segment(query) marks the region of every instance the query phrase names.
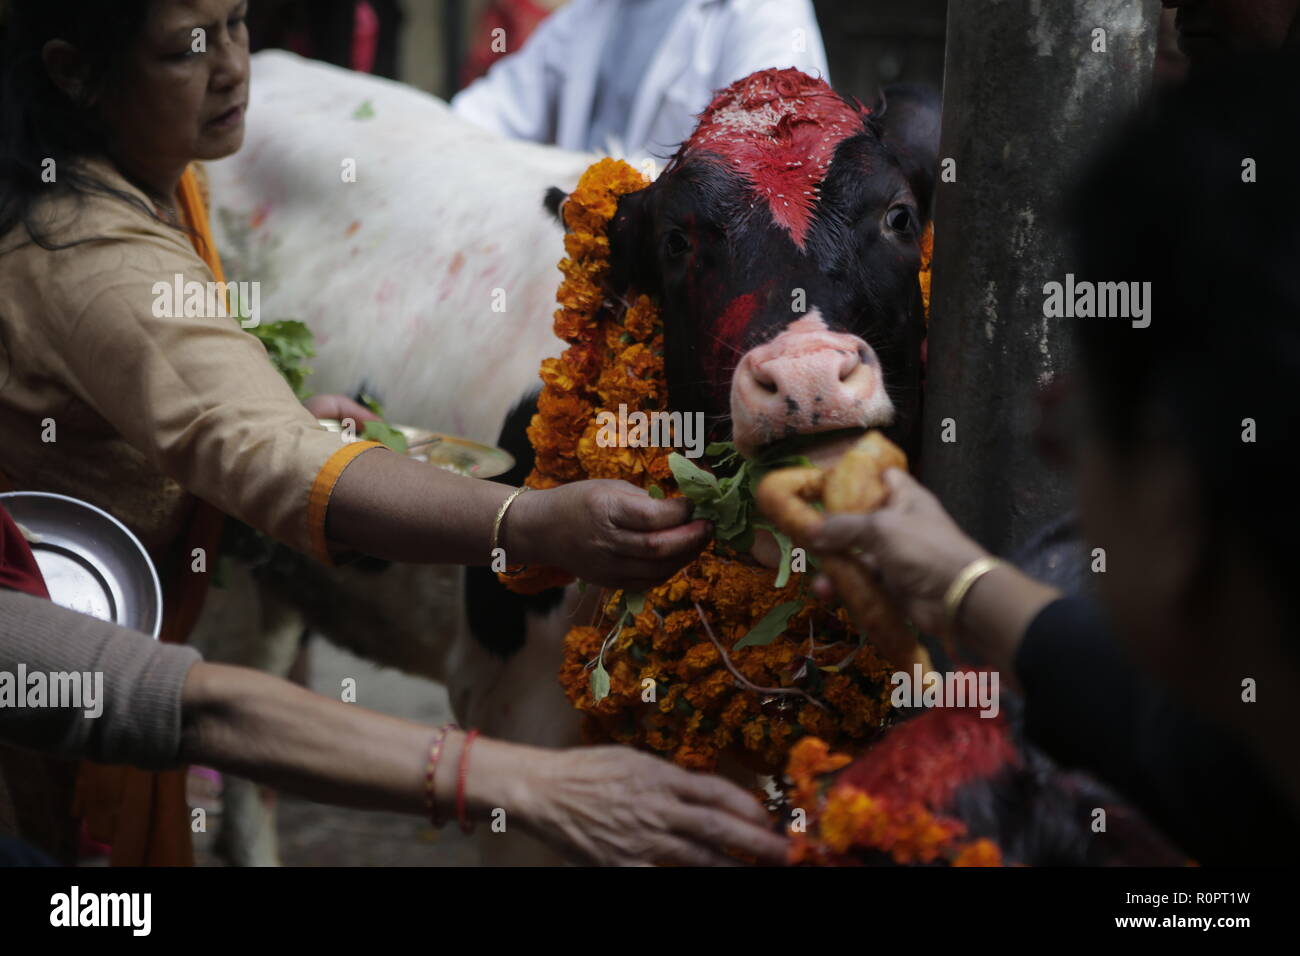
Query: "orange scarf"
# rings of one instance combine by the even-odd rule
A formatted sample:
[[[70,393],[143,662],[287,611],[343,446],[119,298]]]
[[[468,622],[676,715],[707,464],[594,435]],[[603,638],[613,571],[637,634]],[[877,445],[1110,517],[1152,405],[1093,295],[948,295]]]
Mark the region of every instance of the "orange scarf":
[[[72,812],[85,819],[90,836],[112,845],[110,861],[112,866],[193,865],[190,819],[185,790],[188,768],[159,772],[82,762]],[[161,569],[165,594],[161,641],[185,644],[200,613],[209,584],[208,571],[192,572],[190,558],[194,548],[202,548],[212,563],[219,551],[224,516],[208,503],[195,499],[193,513],[170,567]],[[190,230],[192,245],[220,283],[226,281],[209,226],[206,203],[193,165],[185,171],[177,190],[178,208]]]

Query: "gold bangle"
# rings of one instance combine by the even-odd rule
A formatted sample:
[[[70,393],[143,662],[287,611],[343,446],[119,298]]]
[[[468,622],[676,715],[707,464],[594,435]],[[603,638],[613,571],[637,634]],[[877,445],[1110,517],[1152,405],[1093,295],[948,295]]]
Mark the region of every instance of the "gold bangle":
[[[495,518],[492,531],[490,558],[494,556],[500,545],[500,534],[504,519],[508,510],[518,496],[529,490],[528,486],[524,485],[518,488],[509,495],[500,506]],[[526,566],[513,569],[508,568],[504,573],[508,575],[518,574],[525,570]]]
[[[970,562],[960,571],[947,590],[943,602],[948,634],[954,634],[956,625],[957,616],[968,593],[977,581],[989,572],[1006,564],[1000,559],[989,555]]]

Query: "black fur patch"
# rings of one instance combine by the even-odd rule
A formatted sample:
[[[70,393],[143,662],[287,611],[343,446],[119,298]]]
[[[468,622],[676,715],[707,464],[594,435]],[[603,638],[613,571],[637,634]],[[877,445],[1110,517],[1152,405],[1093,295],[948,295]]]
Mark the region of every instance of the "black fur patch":
[[[489,567],[467,567],[465,578],[465,596],[468,624],[476,640],[493,653],[506,658],[522,648],[526,637],[526,617],[528,613],[545,614],[560,605],[564,591],[560,588],[551,589],[536,595],[521,595],[506,589]],[[537,409],[537,393],[532,393],[522,400],[506,417],[497,444],[514,457],[516,464],[511,470],[492,480],[505,484],[516,486],[522,485],[533,469],[534,453],[525,431]]]

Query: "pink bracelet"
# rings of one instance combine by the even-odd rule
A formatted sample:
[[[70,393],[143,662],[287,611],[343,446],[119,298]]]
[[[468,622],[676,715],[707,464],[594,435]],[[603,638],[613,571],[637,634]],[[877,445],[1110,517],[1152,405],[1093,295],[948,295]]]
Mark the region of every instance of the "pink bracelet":
[[[473,832],[474,827],[468,819],[466,804],[466,786],[468,770],[468,759],[471,745],[480,732],[472,728],[466,735],[460,759],[456,800],[458,818],[462,832],[468,835]]]
[[[430,748],[430,754],[426,772],[426,808],[431,821],[435,828],[441,828],[442,824],[438,817],[436,805],[435,778],[438,763],[441,757],[447,737],[450,731],[459,729],[455,723],[449,723],[442,727]]]

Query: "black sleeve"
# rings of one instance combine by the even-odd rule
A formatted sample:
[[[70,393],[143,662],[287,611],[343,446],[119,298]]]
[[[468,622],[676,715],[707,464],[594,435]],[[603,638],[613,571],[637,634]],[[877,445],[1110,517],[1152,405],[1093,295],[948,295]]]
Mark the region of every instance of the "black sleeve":
[[[1098,607],[1083,599],[1065,597],[1047,606],[1031,623],[1014,663],[1025,691],[1026,732],[1031,740],[1061,764],[1085,769],[1111,785],[1198,863],[1276,863],[1292,858],[1300,844],[1300,824],[1241,737],[1196,715],[1133,665],[1113,637]]]

